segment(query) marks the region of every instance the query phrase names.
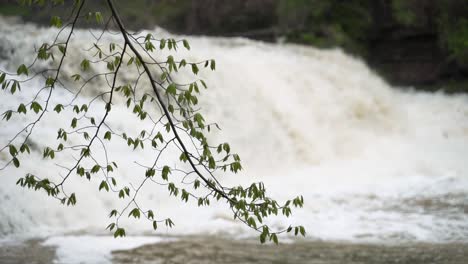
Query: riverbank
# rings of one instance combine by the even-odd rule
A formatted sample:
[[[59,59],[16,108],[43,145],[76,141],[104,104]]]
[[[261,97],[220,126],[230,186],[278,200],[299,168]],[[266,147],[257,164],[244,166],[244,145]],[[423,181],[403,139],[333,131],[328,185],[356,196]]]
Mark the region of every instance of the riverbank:
[[[257,241],[239,241],[210,237],[191,237],[176,241],[147,245],[135,249],[113,252],[113,263],[169,263],[176,264],[180,263],[189,264],[231,263],[258,264],[264,263],[327,264],[359,264],[391,264],[395,263],[422,264],[436,263],[441,264],[465,264],[468,260],[468,244],[430,244],[416,243],[396,245],[364,244],[325,242],[299,242],[290,244],[270,245],[262,245]]]
[[[5,264],[22,264],[26,263],[33,264],[52,264],[56,256],[56,251],[55,247],[43,245],[41,240],[30,240],[26,241],[4,241],[0,242],[0,263]]]
[[[54,245],[50,241],[58,240],[53,237],[44,241],[38,240],[31,240],[24,242],[14,242],[2,243],[0,247],[0,263],[5,264],[18,264],[23,263],[46,264],[54,263],[67,264],[107,264],[111,263],[118,264],[125,263],[154,264],[177,263],[192,264],[229,263],[258,264],[284,263],[305,264],[403,264],[465,264],[468,259],[468,244],[458,243],[435,244],[429,243],[406,243],[395,245],[315,241],[304,241],[292,243],[283,243],[279,245],[263,245],[255,240],[235,240],[211,236],[183,237],[171,239],[164,239],[156,243],[149,243],[139,246],[135,241],[161,240],[158,238],[146,237],[115,239],[105,236],[66,236],[58,238],[61,243]],[[101,257],[97,256],[94,252],[81,252],[77,249],[71,249],[68,244],[78,242],[100,249]],[[125,249],[110,251],[111,247],[105,248],[111,240],[120,247]]]

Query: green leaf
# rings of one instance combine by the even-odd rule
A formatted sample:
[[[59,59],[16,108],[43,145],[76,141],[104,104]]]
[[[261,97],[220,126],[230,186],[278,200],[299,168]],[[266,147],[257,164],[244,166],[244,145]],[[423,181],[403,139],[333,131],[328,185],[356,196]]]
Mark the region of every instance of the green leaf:
[[[20,166],[20,162],[19,161],[15,156],[12,160],[15,167],[17,168]]]
[[[189,43],[185,38],[183,41],[183,46],[188,50],[190,50],[190,46]]]
[[[179,64],[179,68],[184,67],[188,64],[187,63],[185,59],[182,59]]]
[[[81,176],[83,176],[85,173],[85,171],[83,167],[78,166],[76,170],[76,173]]]
[[[152,42],[150,41],[146,41],[145,44],[145,49],[149,51],[153,51],[155,48]]]
[[[45,42],[39,49],[38,51],[38,55],[37,56],[39,60],[46,60],[50,58],[51,56],[53,59],[53,54],[48,52],[47,53],[48,46]]]
[[[194,118],[193,118],[196,123],[197,121],[198,126],[203,129],[204,127],[204,121],[205,121],[203,117],[200,113],[196,113],[194,116]]]
[[[46,80],[46,86],[50,87],[54,87],[55,81],[55,79],[51,77],[48,77]]]
[[[174,109],[173,105],[169,104],[171,105],[168,105],[168,110],[170,113],[174,113]]]
[[[11,117],[13,113],[13,111],[11,110],[7,110],[3,115],[3,119],[6,119],[7,122]]]
[[[186,162],[188,160],[187,156],[185,152],[182,152],[179,158],[179,160],[184,161],[182,162]]]
[[[116,224],[114,223],[109,224],[106,228],[107,229],[109,229],[111,231],[115,228]]]
[[[11,156],[16,156],[18,153],[16,147],[13,145],[9,145],[9,152]]]
[[[129,213],[128,217],[133,216],[135,218],[140,218],[140,210],[137,208],[135,208]]]
[[[65,54],[66,51],[66,47],[63,45],[59,45],[58,47],[60,52],[63,54]]]
[[[159,131],[154,138],[155,140],[158,139],[159,139],[159,140],[162,144],[164,141],[164,140],[162,135]]]
[[[75,81],[76,81],[80,80],[81,76],[82,75],[76,74],[75,74],[71,76],[74,80]]]
[[[166,44],[166,40],[165,39],[161,39],[160,42],[160,48],[161,50],[164,49],[164,48]]]
[[[168,49],[171,50],[173,46],[173,43],[171,39],[168,39]]]
[[[204,80],[200,80],[200,81],[205,89],[207,89],[207,86]]]
[[[177,91],[176,84],[172,83],[166,88],[166,93],[172,95],[174,95],[175,96]]]
[[[148,218],[153,219],[154,219],[154,214],[152,210],[149,210],[147,214],[148,216]]]
[[[191,63],[192,72],[196,75],[197,75],[199,71],[198,67],[194,62],[192,65]]]
[[[207,166],[211,169],[215,169],[216,167],[216,163],[213,157],[211,155],[208,160],[209,166]]]
[[[111,132],[109,131],[107,131],[104,136],[104,140],[105,139],[110,141],[111,139]]]
[[[42,106],[37,102],[35,101],[34,100],[31,104],[30,109],[31,109],[37,114],[38,112],[43,110]]]
[[[107,62],[107,69],[110,71],[114,71],[114,64],[111,62]]]
[[[76,198],[75,193],[72,193],[68,199],[67,204],[67,206],[71,205],[75,205],[76,203]]]
[[[53,26],[54,26],[58,28],[62,27],[62,21],[60,17],[56,16],[52,16],[51,19],[50,23],[52,27]]]
[[[257,227],[256,222],[254,218],[253,217],[249,217],[247,220],[247,224],[251,227],[253,227],[255,230]]]
[[[2,73],[0,76],[0,83],[3,83],[4,82],[6,77],[6,73]]]
[[[164,166],[162,172],[161,176],[162,176],[163,179],[167,181],[168,180],[168,176],[171,172],[170,167],[166,166]]]
[[[74,128],[77,126],[77,122],[78,122],[77,118],[73,118],[71,123],[71,127]]]
[[[20,75],[25,74],[27,76],[29,73],[28,69],[23,63],[22,66],[21,64],[17,70],[17,74]]]
[[[83,104],[82,106],[81,104],[80,112],[88,112],[88,105],[87,104]]]
[[[97,23],[101,24],[103,21],[102,14],[99,12],[95,12],[95,18]]]
[[[57,104],[54,109],[54,111],[57,111],[55,112],[60,113],[64,108],[65,107],[61,104]]]
[[[173,70],[177,72],[177,66],[172,55],[171,55],[167,57],[167,61],[166,63],[168,64],[169,68],[169,72],[173,71]]]
[[[271,233],[270,240],[274,240],[273,241],[277,246],[278,244],[278,239],[276,234],[274,232],[272,235]]]
[[[27,110],[26,111],[26,106],[24,104],[20,104],[17,110],[18,113],[22,113],[26,114]]]
[[[13,83],[13,84],[10,91],[11,91],[11,92],[13,95],[16,91],[17,87],[19,87],[19,85],[18,81],[14,80]]]
[[[114,216],[117,216],[118,213],[117,210],[116,211],[115,209],[111,211],[109,215],[109,219],[110,218]]]
[[[46,147],[43,152],[43,158],[45,158],[49,156],[51,149],[48,147]]]
[[[152,34],[150,33],[148,33],[145,38],[145,41],[150,41],[152,37]]]
[[[106,181],[104,180],[103,180],[100,185],[99,187],[99,191],[102,189],[106,189],[104,190],[109,191],[109,187]]]
[[[155,169],[151,168],[150,168],[146,170],[145,175],[147,177],[153,177],[155,174]]]
[[[102,168],[100,166],[96,164],[96,165],[93,166],[91,170],[91,173],[95,173],[100,172],[98,171]]]
[[[228,143],[224,143],[223,146],[223,148],[228,155],[230,151],[230,147]]]
[[[171,228],[173,225],[174,227],[174,224],[171,219],[169,219],[169,218],[165,220],[165,225]]]
[[[216,64],[215,60],[211,60],[210,63],[210,67],[212,71],[213,69],[213,72],[216,68]]]
[[[121,228],[117,228],[117,229],[114,233],[114,238],[120,237],[124,237],[126,236],[125,231],[125,229]]]
[[[90,61],[86,59],[84,59],[80,64],[80,66],[83,71],[87,71],[90,67]]]
[[[305,237],[306,232],[304,227],[303,226],[299,226],[299,231],[301,235]]]
[[[23,152],[25,151],[29,153],[27,154],[30,154],[30,150],[29,146],[25,143],[23,144],[22,144],[20,148],[20,152],[24,153]]]
[[[200,184],[200,182],[198,179],[194,181],[194,187],[195,189],[199,188]]]

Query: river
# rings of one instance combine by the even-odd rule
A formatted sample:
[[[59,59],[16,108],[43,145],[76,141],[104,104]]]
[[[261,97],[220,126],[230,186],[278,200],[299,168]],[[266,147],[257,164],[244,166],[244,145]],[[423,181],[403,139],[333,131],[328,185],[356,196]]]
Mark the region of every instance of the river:
[[[307,239],[298,241],[290,237],[284,238],[289,244],[279,248],[286,256],[290,249],[304,252],[304,260],[290,263],[309,263],[308,245],[313,252],[335,248],[335,243],[351,249],[369,247],[369,252],[389,251],[391,255],[402,251],[402,261],[410,254],[395,245],[408,244],[417,252],[429,244],[455,259],[444,263],[460,263],[451,250],[462,249],[461,255],[466,256],[465,246],[468,242],[468,96],[416,91],[408,87],[391,87],[361,60],[344,53],[340,49],[325,50],[289,44],[270,44],[239,38],[187,37],[192,48],[189,52],[181,49],[174,55],[194,61],[216,58],[218,70],[201,72],[209,87],[200,98],[202,111],[207,120],[220,123],[222,130],[212,135],[210,139],[220,142],[228,141],[243,160],[244,169],[241,175],[222,175],[220,180],[227,185],[263,181],[270,195],[282,201],[299,194],[304,195],[305,207],[295,211],[290,219],[276,218],[268,221],[272,227],[283,228],[290,224],[303,224],[307,230]],[[165,188],[153,186],[142,191],[140,203],[153,206],[159,215],[171,217],[175,223],[174,229],[161,228],[156,232],[151,232],[151,224],[141,221],[128,221],[129,242],[113,243],[105,230],[109,210],[124,204],[111,193],[97,193],[99,180],[89,182],[78,177],[70,180],[70,188],[77,194],[78,202],[75,207],[65,207],[45,195],[15,186],[16,180],[29,170],[39,174],[60,173],[56,164],[69,162],[70,156],[58,156],[54,162],[43,161],[41,149],[47,145],[56,145],[57,125],[68,123],[73,113],[69,111],[61,115],[50,113],[36,129],[31,139],[36,148],[19,169],[8,168],[0,172],[0,242],[13,251],[29,242],[45,248],[54,248],[50,254],[57,263],[84,263],[73,248],[93,249],[103,245],[102,264],[111,259],[108,254],[113,250],[124,250],[152,243],[168,243],[167,249],[172,251],[172,244],[194,235],[210,246],[212,236],[220,236],[221,245],[237,247],[236,241],[249,240],[257,235],[233,219],[227,206],[221,203],[199,208],[195,201],[185,204],[168,196]],[[32,61],[34,47],[51,39],[58,31],[0,17],[0,68],[15,73],[17,65]],[[120,165],[114,175],[127,182],[137,182],[144,174],[134,161],[146,163],[152,159],[148,150],[131,152],[125,145],[116,143],[108,146],[109,152]],[[77,68],[77,61],[87,53],[83,50],[94,40],[89,30],[77,30],[73,37],[72,52],[65,61],[64,78],[70,78]],[[116,113],[109,121],[114,127],[126,129],[129,134],[138,133],[145,124],[135,120],[123,104],[123,100],[112,108]],[[15,107],[35,94],[41,86],[37,80],[23,85],[21,93],[13,96],[2,91],[0,111]],[[2,146],[29,120],[24,117],[1,122],[0,141]],[[85,102],[103,88],[98,80],[78,98],[78,102]],[[58,88],[52,100],[58,102],[73,97],[64,89]],[[182,38],[157,28],[150,31],[156,36]],[[105,35],[102,42],[119,41],[118,35]],[[8,160],[8,154],[1,152],[0,166]],[[67,259],[64,252],[75,252],[75,259]],[[126,78],[136,78],[135,72],[126,72]],[[124,258],[125,253],[117,253],[116,261]],[[351,259],[337,255],[338,262]],[[182,81],[189,74],[181,72],[179,77]],[[164,59],[168,52],[157,54]],[[370,259],[367,263],[379,263]],[[239,263],[248,263],[240,258]]]

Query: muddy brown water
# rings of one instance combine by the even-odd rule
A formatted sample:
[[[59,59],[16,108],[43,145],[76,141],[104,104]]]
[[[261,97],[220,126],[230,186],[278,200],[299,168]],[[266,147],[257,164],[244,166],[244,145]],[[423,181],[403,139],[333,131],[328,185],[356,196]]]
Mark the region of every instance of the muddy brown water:
[[[144,246],[131,250],[113,251],[113,263],[176,264],[209,264],[221,263],[228,264],[232,263],[259,264],[285,264],[289,263],[300,264],[304,263],[317,264],[423,264],[468,264],[468,244],[423,244],[419,243],[399,245],[357,244],[321,242],[299,242],[291,244],[269,245],[262,245],[255,241],[236,241],[217,238],[203,237],[199,237]]]
[[[217,263],[230,264],[236,263],[249,264],[350,264],[468,264],[468,244],[456,243],[440,244],[409,243],[397,245],[365,244],[303,241],[290,244],[270,245],[261,245],[257,241],[247,240],[232,240],[216,237],[185,237],[175,241],[146,245],[130,250],[112,251],[112,263],[119,264],[213,264]],[[7,264],[71,264],[69,263],[62,263],[57,259],[55,248],[42,245],[40,240],[32,240],[27,242],[0,246],[0,264]]]
[[[7,244],[0,245],[0,264],[49,264],[54,263],[55,253],[55,248],[41,245],[42,240],[28,240],[30,241]]]

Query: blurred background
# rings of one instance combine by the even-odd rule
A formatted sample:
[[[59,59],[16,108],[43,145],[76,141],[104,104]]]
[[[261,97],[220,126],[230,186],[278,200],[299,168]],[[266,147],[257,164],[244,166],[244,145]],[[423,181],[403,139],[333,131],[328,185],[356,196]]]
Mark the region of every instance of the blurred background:
[[[464,0],[332,0],[328,1],[316,0],[136,0],[132,1],[116,1],[128,26],[133,29],[152,28],[157,25],[177,34],[224,36],[238,36],[273,42],[283,41],[308,45],[324,48],[340,47],[349,53],[363,58],[391,83],[399,85],[413,85],[419,88],[429,90],[443,89],[449,92],[466,91],[468,82],[468,2]],[[60,13],[64,10],[45,8],[34,10],[18,7],[15,0],[1,0],[0,14],[9,15],[20,15],[27,21],[48,23],[53,12]],[[106,10],[102,6],[102,1],[93,1],[88,4],[90,10]]]

